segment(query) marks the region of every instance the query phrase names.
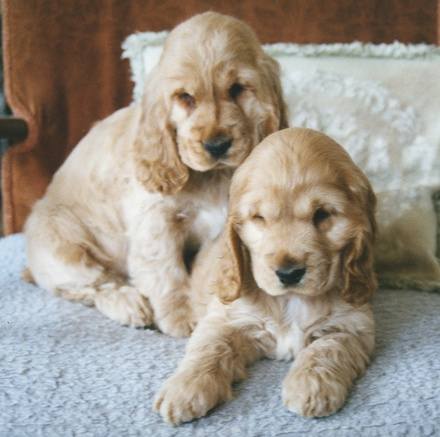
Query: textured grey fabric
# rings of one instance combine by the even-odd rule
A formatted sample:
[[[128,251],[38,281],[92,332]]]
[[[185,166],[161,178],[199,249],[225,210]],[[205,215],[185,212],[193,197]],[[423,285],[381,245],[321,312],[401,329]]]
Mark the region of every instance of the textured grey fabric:
[[[185,436],[348,436],[432,436],[440,434],[440,295],[408,291],[380,291],[374,300],[377,323],[377,348],[374,360],[366,375],[357,382],[345,407],[338,414],[322,419],[303,419],[283,409],[280,394],[281,383],[290,363],[264,360],[251,367],[249,379],[235,387],[235,399],[215,410],[206,418],[175,428],[166,425],[151,409],[153,394],[175,367],[184,352],[185,340],[172,339],[153,331],[120,327],[93,309],[61,300],[40,289],[20,281],[20,273],[24,263],[24,243],[21,234],[0,240],[0,299],[2,315],[0,319],[0,436],[7,436]]]
[[[435,209],[437,221],[437,238],[436,255],[439,260],[440,260],[440,191],[437,191],[433,196],[434,209]]]

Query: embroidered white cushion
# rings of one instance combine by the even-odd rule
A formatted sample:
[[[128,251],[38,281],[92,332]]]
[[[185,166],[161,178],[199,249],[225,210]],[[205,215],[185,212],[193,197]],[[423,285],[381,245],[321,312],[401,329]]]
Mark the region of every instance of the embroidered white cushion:
[[[376,256],[378,269],[382,282],[390,286],[410,286],[440,290],[440,268],[436,255],[437,220],[431,195],[440,188],[440,48],[426,45],[405,45],[397,43],[376,45],[356,43],[323,45],[271,44],[263,48],[281,64],[283,89],[290,113],[290,125],[307,127],[323,131],[344,146],[355,161],[367,174],[378,196],[378,212],[379,234]],[[130,60],[134,84],[134,99],[139,100],[147,74],[158,61],[167,32],[151,33],[132,34],[123,44],[123,57]]]

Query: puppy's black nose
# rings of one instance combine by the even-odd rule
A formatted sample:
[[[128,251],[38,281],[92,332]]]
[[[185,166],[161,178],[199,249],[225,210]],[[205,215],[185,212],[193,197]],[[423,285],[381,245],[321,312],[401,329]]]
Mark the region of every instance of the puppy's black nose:
[[[215,158],[219,158],[226,154],[227,150],[231,147],[232,143],[232,139],[222,135],[210,139],[203,143],[204,148],[209,152],[211,156]]]
[[[306,270],[303,266],[294,264],[289,264],[280,268],[275,272],[278,277],[280,281],[283,285],[293,285],[299,283],[305,274]]]

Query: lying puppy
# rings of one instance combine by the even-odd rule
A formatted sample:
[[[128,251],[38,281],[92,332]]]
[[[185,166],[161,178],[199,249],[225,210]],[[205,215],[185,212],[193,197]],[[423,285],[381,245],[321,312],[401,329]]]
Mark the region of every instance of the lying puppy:
[[[217,404],[231,398],[231,384],[246,377],[246,367],[259,358],[296,359],[283,383],[282,396],[286,408],[305,416],[325,416],[333,413],[343,405],[353,380],[365,371],[374,346],[374,322],[369,300],[377,285],[373,270],[372,247],[375,231],[375,196],[366,177],[341,147],[325,135],[306,129],[287,129],[271,135],[258,145],[234,175],[231,187],[229,220],[222,235],[216,242],[206,245],[196,258],[192,278],[193,302],[199,323],[189,341],[184,359],[156,397],[154,407],[169,423],[177,424],[203,416]]]
[[[25,227],[29,270],[37,284],[65,298],[95,305],[101,312],[123,324],[143,326],[153,322],[165,333],[176,336],[189,335],[192,323],[187,298],[189,283],[184,254],[191,255],[203,241],[215,238],[222,230],[226,218],[227,196],[232,172],[247,156],[253,147],[267,135],[287,125],[277,63],[264,53],[253,31],[240,20],[210,12],[193,17],[175,28],[168,37],[160,62],[148,78],[143,101],[121,110],[96,125],[78,145],[55,175],[43,199],[35,205]]]

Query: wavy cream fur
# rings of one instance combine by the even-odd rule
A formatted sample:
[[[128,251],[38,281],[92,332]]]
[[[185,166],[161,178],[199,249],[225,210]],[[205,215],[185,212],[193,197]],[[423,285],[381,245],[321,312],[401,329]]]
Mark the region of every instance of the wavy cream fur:
[[[234,175],[231,187],[229,219],[222,236],[213,243],[207,243],[196,259],[192,276],[192,293],[195,317],[199,322],[188,344],[185,356],[174,375],[167,381],[156,397],[154,407],[170,423],[177,424],[203,416],[216,405],[232,397],[231,383],[246,377],[246,367],[260,357],[295,361],[282,384],[282,399],[288,409],[304,416],[327,416],[342,407],[354,379],[364,373],[374,346],[374,321],[369,300],[376,287],[371,254],[375,230],[375,197],[367,179],[341,147],[325,135],[306,129],[287,129],[271,135],[258,146]],[[282,286],[275,273],[287,258],[306,267],[304,278],[296,285]],[[329,215],[318,220],[315,212],[324,208]]]
[[[121,323],[136,326],[150,325],[153,321],[163,332],[177,336],[188,335],[194,323],[188,302],[189,279],[183,253],[194,251],[201,243],[215,238],[221,230],[225,219],[229,184],[233,169],[241,163],[257,143],[268,134],[286,125],[285,109],[279,81],[278,64],[263,52],[252,30],[237,19],[214,13],[205,13],[194,17],[175,28],[169,35],[159,65],[150,73],[142,101],[119,111],[97,124],[76,147],[54,177],[43,199],[36,203],[26,225],[29,270],[37,284],[65,298],[96,306],[98,310]],[[221,134],[233,140],[226,156],[216,160],[204,149],[203,142]],[[236,82],[242,86],[239,95],[231,96],[230,89]],[[189,105],[183,96],[190,94],[194,100]]]

